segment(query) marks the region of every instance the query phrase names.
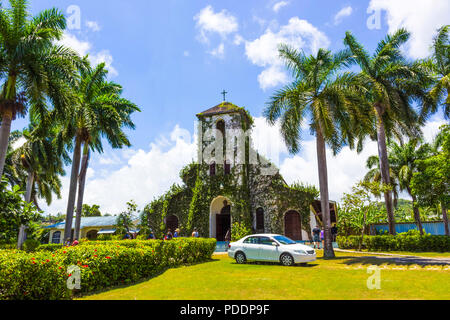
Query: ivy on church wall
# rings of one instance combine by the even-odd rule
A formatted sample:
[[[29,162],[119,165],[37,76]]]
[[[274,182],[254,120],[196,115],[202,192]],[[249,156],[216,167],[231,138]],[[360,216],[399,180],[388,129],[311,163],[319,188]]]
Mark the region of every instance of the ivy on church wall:
[[[149,226],[155,233],[157,237],[161,238],[167,229],[165,222],[168,216],[173,215],[177,217],[182,236],[189,236],[196,227],[202,237],[208,237],[210,232],[210,211],[213,200],[220,196],[227,198],[231,205],[231,218],[233,224],[239,223],[245,229],[255,231],[254,225],[256,208],[262,207],[264,211],[265,232],[284,233],[284,214],[290,210],[295,210],[300,213],[303,229],[309,233],[310,205],[318,194],[316,188],[297,184],[288,187],[279,173],[266,176],[261,174],[260,165],[249,165],[248,157],[250,144],[247,138],[245,144],[246,159],[245,164],[238,164],[233,160],[230,174],[225,174],[224,164],[216,164],[216,175],[210,176],[209,172],[210,166],[206,163],[198,164],[192,163],[182,169],[180,175],[183,185],[173,185],[167,193],[156,199],[146,206],[143,214],[148,220]],[[242,128],[246,130],[252,126],[253,120],[245,109],[233,106],[240,109],[236,113],[206,117],[199,114],[202,133],[215,128],[217,121],[224,120],[226,124],[226,130],[233,128]],[[202,139],[199,149],[203,152],[212,141]]]

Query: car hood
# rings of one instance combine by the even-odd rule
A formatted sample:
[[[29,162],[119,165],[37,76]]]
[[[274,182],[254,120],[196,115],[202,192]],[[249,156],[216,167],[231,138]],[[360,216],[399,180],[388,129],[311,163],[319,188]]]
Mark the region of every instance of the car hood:
[[[310,247],[302,244],[296,244],[294,245],[283,245],[283,247],[288,248],[291,250],[312,250],[314,249]]]

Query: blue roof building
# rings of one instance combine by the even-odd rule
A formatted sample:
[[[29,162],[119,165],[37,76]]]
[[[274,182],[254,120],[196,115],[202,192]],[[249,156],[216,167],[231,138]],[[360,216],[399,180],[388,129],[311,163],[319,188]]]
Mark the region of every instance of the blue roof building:
[[[96,239],[99,234],[112,234],[116,231],[115,228],[117,216],[102,216],[98,217],[82,217],[80,227],[80,238],[86,238],[91,240]],[[64,232],[65,226],[65,222],[61,222],[56,224],[44,227],[50,231],[49,238],[49,243],[59,244],[64,242],[65,237]],[[75,218],[74,216],[72,227],[72,233],[75,227]],[[138,230],[131,230],[131,232],[138,232]],[[138,219],[135,219],[135,224],[136,224]]]

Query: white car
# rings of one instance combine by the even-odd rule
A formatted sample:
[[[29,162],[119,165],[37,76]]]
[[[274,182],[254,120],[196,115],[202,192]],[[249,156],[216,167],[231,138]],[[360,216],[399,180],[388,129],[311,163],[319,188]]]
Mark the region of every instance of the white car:
[[[305,264],[316,260],[316,251],[310,247],[298,243],[282,235],[272,234],[257,234],[255,235],[247,236],[236,242],[229,243],[228,255],[230,258],[235,259],[238,264],[242,264],[248,261],[268,261],[279,262],[285,266],[291,266],[295,264]]]

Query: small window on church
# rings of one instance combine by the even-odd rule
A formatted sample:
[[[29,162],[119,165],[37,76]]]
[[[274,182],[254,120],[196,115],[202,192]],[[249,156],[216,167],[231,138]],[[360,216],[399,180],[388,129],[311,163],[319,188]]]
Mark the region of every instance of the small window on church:
[[[224,169],[225,175],[227,175],[231,174],[231,165],[229,161],[227,159],[224,163]]]
[[[216,164],[214,161],[210,166],[210,176],[215,176],[216,172]]]
[[[224,138],[225,140],[225,122],[222,120],[221,120],[217,122],[216,129],[221,132],[223,140]]]

